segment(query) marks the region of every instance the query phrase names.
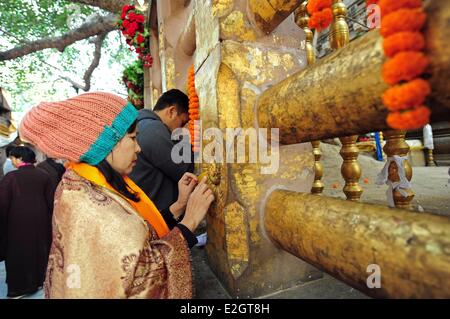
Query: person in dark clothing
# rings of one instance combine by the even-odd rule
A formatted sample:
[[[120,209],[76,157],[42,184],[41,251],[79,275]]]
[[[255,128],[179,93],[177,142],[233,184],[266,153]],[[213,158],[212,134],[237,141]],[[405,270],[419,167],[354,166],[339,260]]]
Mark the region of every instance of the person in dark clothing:
[[[34,167],[35,157],[34,151],[26,147],[21,146],[15,148],[11,153],[13,163],[18,169],[7,174],[0,183],[0,259],[5,260],[6,272],[6,280],[8,287],[8,297],[15,298],[36,292],[43,284],[46,271],[52,237],[51,225],[54,191],[53,184],[49,175]]]
[[[57,186],[61,180],[64,173],[65,173],[65,168],[63,164],[57,163],[54,159],[50,158],[46,158],[46,160],[36,165],[37,168],[42,170],[46,172],[50,177],[54,186],[55,191],[57,187]]]
[[[171,157],[172,149],[177,142],[171,139],[171,134],[175,129],[184,127],[189,121],[188,107],[189,101],[188,96],[179,90],[174,89],[166,92],[158,99],[153,111],[146,109],[141,110],[138,119],[138,129],[139,133],[137,139],[142,151],[138,155],[137,163],[132,172],[129,176],[151,199],[159,210],[165,210],[177,200],[178,196],[178,182],[185,172],[193,172],[194,168],[193,159],[188,163],[174,163]]]

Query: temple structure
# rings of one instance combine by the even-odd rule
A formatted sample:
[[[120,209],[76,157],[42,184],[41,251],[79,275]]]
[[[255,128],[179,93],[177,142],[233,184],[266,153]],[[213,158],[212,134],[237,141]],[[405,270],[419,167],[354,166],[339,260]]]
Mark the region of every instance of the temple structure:
[[[403,131],[389,131],[385,121],[387,112],[380,98],[387,87],[381,77],[381,66],[385,59],[382,49],[382,40],[378,30],[367,31],[361,26],[361,1],[333,1],[334,22],[326,36],[315,36],[309,28],[305,0],[153,0],[148,13],[154,66],[145,75],[145,105],[150,108],[162,92],[172,88],[187,91],[188,69],[194,64],[196,89],[199,97],[202,129],[251,128],[280,129],[278,136],[260,134],[246,139],[246,163],[197,163],[197,173],[205,172],[217,198],[207,217],[208,242],[206,248],[209,264],[231,296],[241,298],[258,297],[302,283],[319,279],[326,272],[371,296],[380,297],[450,297],[450,221],[447,217],[415,213],[409,210],[414,193],[407,188],[407,197],[394,191],[393,196],[396,208],[358,202],[364,188],[359,183],[361,172],[358,162],[357,134],[383,131],[387,142],[384,151],[390,157],[407,155],[409,150]],[[432,122],[450,120],[450,1],[424,1],[429,18],[426,29],[427,51],[431,60],[430,81],[433,90],[429,104],[433,112]],[[320,140],[339,137],[342,143],[344,190],[348,201],[320,196],[323,191]],[[280,142],[280,147],[269,150],[279,161],[278,170],[267,173],[268,162],[249,160],[250,145],[271,146],[272,138]],[[375,290],[367,285],[369,265],[378,265],[382,275],[382,287]],[[393,164],[388,172],[392,183],[398,178],[399,168]],[[411,166],[405,160],[402,170],[410,181],[412,174]],[[349,21],[346,3],[353,10],[351,18],[360,24]],[[224,145],[231,142],[229,136],[224,136]],[[235,150],[226,148],[227,153]]]

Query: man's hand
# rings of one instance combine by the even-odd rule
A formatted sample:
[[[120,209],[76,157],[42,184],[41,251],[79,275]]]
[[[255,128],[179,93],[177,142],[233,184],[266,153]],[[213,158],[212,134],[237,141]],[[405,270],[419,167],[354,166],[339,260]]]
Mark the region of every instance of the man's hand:
[[[185,225],[188,229],[194,232],[200,222],[204,219],[209,208],[211,204],[215,199],[213,193],[209,188],[205,181],[203,179],[198,185],[192,193],[190,197],[187,205],[186,212],[181,224]]]

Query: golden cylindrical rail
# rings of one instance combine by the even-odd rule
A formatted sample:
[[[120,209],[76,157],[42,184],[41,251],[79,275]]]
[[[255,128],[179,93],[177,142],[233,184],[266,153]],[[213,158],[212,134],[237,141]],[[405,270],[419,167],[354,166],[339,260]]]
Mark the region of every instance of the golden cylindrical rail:
[[[359,154],[359,150],[356,144],[358,137],[356,134],[351,136],[341,137],[342,148],[340,154],[343,159],[343,163],[341,169],[342,176],[346,182],[343,190],[348,200],[355,201],[359,200],[363,191],[362,187],[358,183],[361,176],[361,168],[357,160]],[[334,18],[331,26],[330,39],[330,46],[335,50],[341,49],[350,42],[349,28],[346,21],[347,9],[342,0],[333,0],[333,4],[332,9]]]
[[[358,201],[362,195],[363,191],[362,187],[358,183],[360,179],[361,175],[361,168],[357,160],[359,154],[359,150],[356,143],[358,136],[349,136],[340,138],[340,140],[342,143],[342,148],[340,154],[343,159],[343,163],[341,169],[341,173],[345,181],[345,185],[343,190],[348,200],[353,201]]]
[[[425,214],[412,214],[404,210],[392,209],[384,206],[350,202],[338,199],[281,190],[276,190],[269,196],[265,211],[265,228],[268,235],[280,248],[300,258],[372,297],[407,298],[450,298],[450,218]],[[370,289],[367,282],[372,283],[371,276],[376,267],[379,271],[381,287]],[[282,207],[278,203],[286,203]]]
[[[268,128],[280,128],[280,142],[285,145],[336,137],[368,133],[387,129],[385,121],[388,111],[381,103],[381,96],[388,87],[381,78],[381,68],[385,58],[382,47],[382,39],[377,30],[373,30],[345,47],[320,60],[313,65],[266,90],[257,101],[259,127]],[[427,35],[427,52],[431,62],[430,68],[432,76],[430,80],[433,90],[429,100],[433,113],[431,123],[450,119],[450,64],[448,60],[450,52],[450,1],[428,1],[426,9],[428,14]]]

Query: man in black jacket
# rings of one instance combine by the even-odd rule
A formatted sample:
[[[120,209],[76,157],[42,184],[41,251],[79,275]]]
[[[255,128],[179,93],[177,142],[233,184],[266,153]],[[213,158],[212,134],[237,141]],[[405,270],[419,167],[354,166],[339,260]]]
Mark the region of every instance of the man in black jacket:
[[[188,111],[189,101],[188,96],[179,90],[174,89],[166,92],[161,96],[154,107],[153,111],[146,109],[141,110],[138,119],[138,135],[137,139],[141,148],[136,165],[130,175],[130,177],[151,199],[160,211],[166,209],[177,200],[178,194],[178,182],[185,172],[193,172],[194,166],[193,162],[175,164],[171,157],[172,149],[177,142],[171,139],[172,132],[176,129],[184,127],[189,122],[189,115]]]

